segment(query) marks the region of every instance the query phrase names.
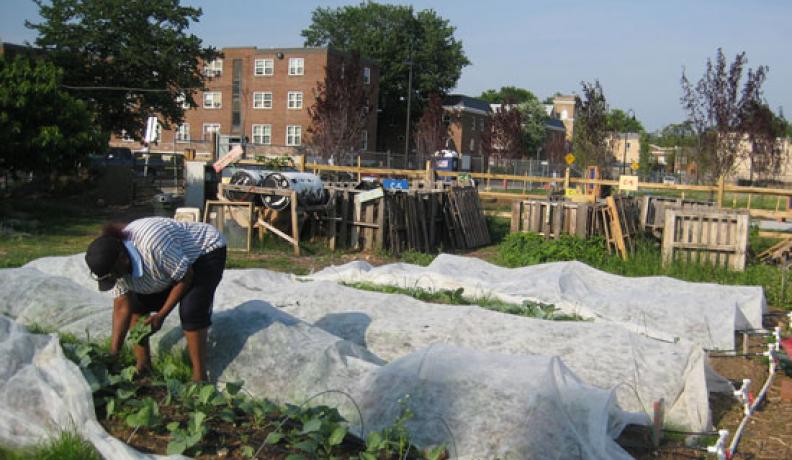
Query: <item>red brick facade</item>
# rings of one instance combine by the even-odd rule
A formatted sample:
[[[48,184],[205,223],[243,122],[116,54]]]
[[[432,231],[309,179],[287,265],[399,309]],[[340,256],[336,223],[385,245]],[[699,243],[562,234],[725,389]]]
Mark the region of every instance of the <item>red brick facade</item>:
[[[315,102],[314,93],[318,82],[324,81],[326,69],[332,70],[344,54],[331,48],[299,48],[263,49],[246,47],[223,49],[222,64],[218,61],[215,67],[209,66],[209,74],[215,74],[214,69],[220,70],[207,81],[207,91],[194,92],[193,97],[198,107],[186,110],[182,138],[176,140],[176,128],[162,131],[159,142],[151,147],[152,151],[181,153],[187,148],[194,148],[199,153],[208,152],[211,135],[205,133],[209,125],[220,125],[220,134],[247,139],[257,151],[289,152],[306,143],[310,121],[308,110]],[[364,58],[361,63],[368,74],[372,107],[377,107],[379,74],[378,67]],[[376,110],[371,110],[366,135],[369,150],[376,146],[377,124]],[[234,121],[234,98],[235,74],[239,79],[238,117]],[[206,93],[220,93],[219,107],[211,107],[212,95],[205,101]],[[110,143],[135,148],[140,144],[115,138]],[[294,139],[298,131],[302,139]]]

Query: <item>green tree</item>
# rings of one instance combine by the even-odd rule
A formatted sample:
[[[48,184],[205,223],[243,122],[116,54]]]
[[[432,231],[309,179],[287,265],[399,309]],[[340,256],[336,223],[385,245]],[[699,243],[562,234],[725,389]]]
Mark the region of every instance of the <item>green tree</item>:
[[[575,127],[573,135],[573,150],[578,167],[582,169],[588,166],[595,165],[599,166],[604,176],[607,175],[608,168],[613,161],[613,157],[608,142],[610,131],[608,124],[608,105],[598,80],[593,83],[581,82],[583,97],[575,96]]]
[[[192,94],[204,87],[203,63],[219,56],[215,48],[203,47],[199,37],[186,33],[191,21],[196,22],[202,14],[201,9],[181,6],[178,0],[55,0],[46,3],[36,0],[43,23],[25,24],[39,33],[36,44],[46,49],[49,57],[64,70],[63,81],[65,85],[92,88],[73,92],[77,96],[90,103],[99,116],[98,121],[104,131],[118,133],[123,130],[136,137],[142,137],[147,116],[158,114],[167,126],[182,122],[184,111],[179,97],[184,97],[191,106],[196,106]]]
[[[534,100],[538,100],[534,94],[529,90],[512,86],[504,86],[499,89],[501,90],[489,89],[483,92],[479,97],[481,99],[493,104],[500,104],[505,103],[520,104]]]
[[[421,10],[416,13],[411,6],[366,2],[355,6],[345,6],[337,8],[318,8],[313,11],[311,24],[301,32],[307,46],[330,46],[347,51],[355,51],[378,62],[380,69],[380,116],[379,125],[392,133],[405,133],[404,127],[408,92],[408,73],[412,65],[412,115],[420,115],[425,100],[431,94],[443,94],[455,87],[463,67],[470,64],[463,50],[462,42],[454,37],[455,28],[433,10]],[[386,131],[379,138],[380,145],[393,139]],[[417,120],[418,116],[412,116],[412,120]]]
[[[10,61],[0,56],[0,142],[5,152],[0,158],[0,169],[11,172],[55,173],[74,170],[79,162],[106,143],[107,139],[102,137],[94,123],[93,115],[84,103],[64,91],[61,87],[62,71],[52,64],[44,61],[32,61],[21,55]]]
[[[619,133],[640,133],[644,132],[644,128],[640,121],[633,116],[620,109],[613,109],[608,113],[607,120],[608,127],[612,132]]]
[[[524,150],[529,156],[533,157],[539,148],[543,145],[546,135],[545,123],[547,116],[544,106],[533,94],[529,94],[532,96],[517,106],[522,116],[522,132],[523,136]]]
[[[638,174],[641,180],[645,180],[656,166],[650,152],[651,136],[648,132],[640,132],[640,139],[639,164]]]

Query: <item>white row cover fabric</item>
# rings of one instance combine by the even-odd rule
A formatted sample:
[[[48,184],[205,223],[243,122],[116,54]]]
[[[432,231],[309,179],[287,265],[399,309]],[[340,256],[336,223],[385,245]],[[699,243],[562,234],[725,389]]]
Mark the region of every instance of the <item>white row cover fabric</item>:
[[[433,305],[404,296],[357,290],[326,281],[300,282],[290,275],[258,269],[226,271],[215,298],[215,311],[219,312],[253,301],[265,300],[293,316],[365,348],[384,363],[436,343],[446,343],[470,349],[515,355],[559,356],[585,383],[604,389],[616,388],[618,405],[625,410],[651,414],[653,402],[662,398],[667,402],[667,422],[694,430],[711,429],[708,395],[713,391],[731,392],[730,385],[711,370],[701,348],[689,342],[668,343],[650,339],[607,322],[551,322],[498,313],[472,306]],[[30,264],[55,275],[73,276],[82,284],[93,285],[79,256],[41,259]],[[58,327],[62,309],[49,307],[47,295],[40,295],[35,304],[43,310],[54,310],[51,314],[36,313],[36,317],[46,317]],[[94,334],[106,334],[109,329],[109,314],[91,318],[87,322],[102,321],[102,326]],[[81,334],[85,321],[77,321],[65,328],[70,332]],[[175,314],[170,316],[167,324],[176,326]],[[84,295],[102,296],[94,291]],[[18,298],[21,294],[11,294],[8,298]],[[17,288],[25,283],[13,283]],[[69,288],[57,287],[64,292]]]
[[[104,458],[124,460],[184,459],[183,455],[166,457],[141,453],[108,434],[96,419],[90,387],[78,367],[64,356],[57,337],[30,333],[15,322],[0,314],[0,373],[0,445],[12,447],[24,447],[38,444],[58,435],[61,431],[74,431],[90,442]]]
[[[352,431],[360,434],[392,424],[402,408],[397,401],[411,394],[409,407],[417,417],[407,425],[413,437],[424,445],[447,443],[459,458],[533,458],[628,459],[627,455],[613,440],[627,423],[645,423],[645,416],[627,413],[617,408],[613,391],[584,384],[556,357],[510,355],[503,353],[489,353],[445,345],[420,348],[388,363],[358,344],[311,325],[265,301],[268,285],[342,288],[332,283],[303,283],[262,270],[229,270],[217,295],[218,305],[210,335],[209,369],[220,381],[246,379],[246,388],[258,396],[299,404],[307,401],[335,405],[350,422]],[[70,280],[29,268],[0,270],[0,313],[23,321],[97,338],[109,334],[110,302],[108,295],[95,293]],[[170,319],[153,339],[155,347],[166,349],[181,341],[179,326]],[[29,419],[28,412],[42,411],[40,404],[47,404],[55,414],[67,413],[65,408],[30,397],[28,406],[7,406],[17,417]],[[63,427],[63,420],[53,423],[34,422],[40,431],[26,440],[10,434],[2,440],[24,445],[51,429]],[[93,414],[89,388],[83,380],[76,397],[83,413]],[[35,388],[38,374],[20,381],[15,370],[2,373],[2,389],[15,380]],[[126,458],[103,450],[98,432],[82,432],[108,458]],[[244,296],[257,292],[259,299],[242,300],[231,295],[242,283],[250,285]],[[80,381],[79,369],[69,363],[70,371],[47,377],[55,382],[61,374]],[[68,415],[68,419],[90,427],[90,415]],[[129,458],[149,458],[128,449]],[[63,267],[72,264],[61,259],[53,265]],[[295,291],[290,298],[299,300],[301,293]],[[50,344],[64,360],[56,343]],[[424,310],[432,310],[434,305],[424,304]],[[59,388],[75,388],[67,382]],[[349,296],[359,292],[347,289]]]
[[[691,283],[667,277],[624,277],[603,272],[580,262],[560,262],[510,269],[497,266],[476,258],[441,254],[427,267],[400,263],[376,267],[362,261],[351,262],[339,267],[330,267],[310,276],[310,279],[368,283],[434,290],[464,288],[464,295],[476,298],[488,297],[518,304],[527,301],[553,304],[563,312],[620,325],[632,331],[665,341],[689,340],[707,349],[734,350],[734,330],[762,328],[762,316],[767,310],[763,288],[751,286],[728,286],[705,283]]]

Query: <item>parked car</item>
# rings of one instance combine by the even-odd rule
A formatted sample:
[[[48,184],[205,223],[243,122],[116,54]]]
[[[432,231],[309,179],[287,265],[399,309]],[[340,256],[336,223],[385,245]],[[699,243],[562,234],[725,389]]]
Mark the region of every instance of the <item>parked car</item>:
[[[126,167],[133,168],[135,160],[131,150],[125,147],[112,147],[104,154],[90,156],[91,166],[94,169],[100,169],[110,167]]]
[[[665,175],[667,176],[663,176],[662,181],[663,184],[680,184],[679,180],[676,176],[670,175]]]

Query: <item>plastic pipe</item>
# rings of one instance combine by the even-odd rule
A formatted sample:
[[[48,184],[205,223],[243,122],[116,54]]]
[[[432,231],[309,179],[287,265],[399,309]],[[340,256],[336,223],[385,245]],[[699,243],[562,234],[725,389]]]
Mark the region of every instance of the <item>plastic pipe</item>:
[[[729,434],[728,430],[723,429],[718,431],[719,436],[717,442],[713,445],[707,447],[707,453],[715,454],[718,460],[728,460],[730,457],[729,452],[725,449],[726,439]]]
[[[744,415],[749,415],[751,407],[751,402],[749,394],[749,390],[751,383],[751,379],[743,379],[743,383],[740,389],[734,391],[734,396],[743,404],[744,410]]]
[[[736,450],[744,430],[747,425],[748,420],[765,397],[774,379],[776,368],[776,350],[779,344],[768,344],[768,350],[764,355],[769,357],[769,375],[767,380],[751,406],[749,411],[743,418],[735,433],[735,434],[731,442],[727,453],[732,456]]]

